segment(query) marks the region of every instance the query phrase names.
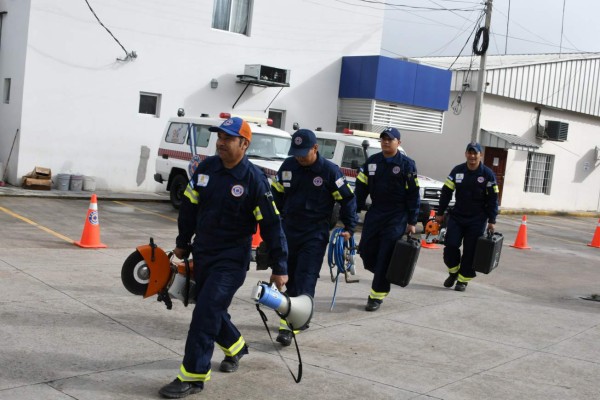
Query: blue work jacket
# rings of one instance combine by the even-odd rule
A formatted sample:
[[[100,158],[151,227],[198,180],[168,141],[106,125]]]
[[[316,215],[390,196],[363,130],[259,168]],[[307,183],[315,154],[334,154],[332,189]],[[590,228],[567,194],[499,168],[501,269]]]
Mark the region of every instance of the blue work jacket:
[[[455,190],[455,205],[449,214],[459,217],[471,217],[479,215],[487,217],[488,223],[495,224],[498,211],[498,188],[495,175],[491,169],[480,162],[479,167],[473,171],[469,170],[466,163],[461,164],[454,167],[445,182],[440,199],[439,212],[440,216],[445,212],[452,197],[452,194]]]
[[[260,226],[261,236],[267,245],[274,263],[272,267],[274,275],[287,275],[287,243],[282,229],[280,215],[275,205],[267,178],[264,173],[244,156],[240,163],[231,169],[226,169],[218,155],[207,158],[199,164],[188,185],[180,209],[178,221],[179,234],[176,240],[177,247],[186,248],[194,235],[193,248],[200,254],[204,251],[221,251],[223,257],[227,257],[227,250],[244,246],[250,253],[252,236],[256,231],[257,222]]]

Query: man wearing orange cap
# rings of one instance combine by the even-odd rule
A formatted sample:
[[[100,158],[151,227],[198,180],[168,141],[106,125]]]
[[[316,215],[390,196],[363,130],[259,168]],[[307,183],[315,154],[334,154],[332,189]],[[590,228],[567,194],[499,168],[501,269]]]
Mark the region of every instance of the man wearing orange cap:
[[[244,282],[251,258],[251,242],[258,222],[262,237],[268,246],[273,262],[271,280],[281,290],[287,281],[287,244],[278,212],[274,205],[269,183],[264,173],[251,163],[245,155],[252,138],[250,126],[240,118],[235,117],[226,120],[218,127],[210,127],[210,131],[218,133],[217,156],[208,157],[198,165],[185,192],[179,213],[175,255],[182,259],[187,257],[191,248],[194,264],[194,276],[198,292],[185,347],[185,354],[177,376],[173,381],[160,389],[159,393],[165,398],[180,398],[202,391],[204,384],[211,376],[211,360],[215,343],[224,351],[225,357],[218,368],[223,372],[233,372],[238,369],[240,357],[248,353],[248,348],[240,332],[231,321],[228,308],[236,291]]]

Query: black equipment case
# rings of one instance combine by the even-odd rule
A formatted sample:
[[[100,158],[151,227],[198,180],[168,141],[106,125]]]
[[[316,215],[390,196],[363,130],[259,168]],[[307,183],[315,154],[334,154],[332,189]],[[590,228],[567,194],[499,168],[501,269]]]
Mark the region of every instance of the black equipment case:
[[[406,239],[401,238],[397,241],[387,270],[386,279],[392,284],[398,285],[405,288],[409,283],[413,275],[421,247],[421,242],[420,240],[409,235],[407,235]]]
[[[492,234],[489,230],[484,236],[479,237],[476,246],[473,262],[473,266],[476,272],[480,272],[485,274],[489,274],[493,270],[498,267],[503,243],[503,234],[495,232]]]

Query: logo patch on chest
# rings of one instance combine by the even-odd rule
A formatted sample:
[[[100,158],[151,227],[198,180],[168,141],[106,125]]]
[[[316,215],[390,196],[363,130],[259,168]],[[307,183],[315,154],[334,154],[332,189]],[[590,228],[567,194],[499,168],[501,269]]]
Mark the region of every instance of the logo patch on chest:
[[[244,192],[244,188],[243,186],[238,184],[239,185],[234,185],[231,189],[231,193],[234,197],[238,197],[242,196]]]
[[[323,180],[322,177],[318,176],[314,178],[313,181],[314,186],[321,186],[323,184]]]

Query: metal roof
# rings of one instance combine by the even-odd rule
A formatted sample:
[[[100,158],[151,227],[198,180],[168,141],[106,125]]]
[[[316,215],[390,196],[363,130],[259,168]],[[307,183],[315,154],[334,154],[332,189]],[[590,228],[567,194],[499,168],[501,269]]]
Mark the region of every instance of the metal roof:
[[[533,55],[487,56],[484,87],[485,93],[545,106],[600,117],[600,53],[579,53],[577,54],[549,54]],[[416,59],[419,62],[439,67],[451,68],[453,72],[451,91],[462,91],[466,87],[466,91],[476,91],[480,57],[433,57]]]
[[[480,143],[484,146],[494,147],[508,149],[530,151],[535,151],[541,147],[538,144],[529,140],[513,134],[490,131],[483,129],[481,131],[481,138]]]

